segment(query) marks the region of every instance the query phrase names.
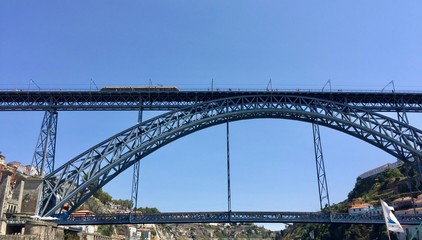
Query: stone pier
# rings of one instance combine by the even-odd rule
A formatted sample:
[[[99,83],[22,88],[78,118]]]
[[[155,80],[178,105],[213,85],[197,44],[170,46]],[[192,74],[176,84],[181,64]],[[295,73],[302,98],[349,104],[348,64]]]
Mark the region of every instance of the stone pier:
[[[42,240],[49,240],[64,239],[64,232],[63,228],[59,228],[56,224],[47,222],[39,221],[27,221],[25,225],[25,235],[37,236]]]

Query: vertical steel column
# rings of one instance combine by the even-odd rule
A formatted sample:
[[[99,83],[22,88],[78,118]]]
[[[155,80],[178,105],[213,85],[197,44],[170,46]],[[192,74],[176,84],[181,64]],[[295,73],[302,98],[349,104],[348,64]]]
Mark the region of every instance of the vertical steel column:
[[[409,121],[407,115],[407,114],[404,108],[403,107],[402,111],[397,110],[397,115],[398,121],[409,125]],[[417,165],[418,172],[421,178],[422,178],[422,172],[421,159],[417,158],[416,157],[415,162]],[[402,134],[412,135],[412,139],[414,139],[413,133],[411,132],[403,132]],[[414,147],[417,148],[419,147],[415,144]]]
[[[132,189],[131,196],[132,206],[134,210],[137,208],[138,188],[139,184],[140,166],[140,161],[137,161],[134,165],[133,170]],[[138,124],[142,122],[143,114],[143,105],[141,100],[140,107],[138,114]],[[140,140],[142,140],[141,136],[139,136]]]
[[[37,172],[35,175],[44,176],[50,173],[54,170],[55,155],[56,141],[58,114],[56,110],[52,109],[45,112],[39,136],[34,153],[31,166],[34,167]]]
[[[403,123],[409,124],[409,122],[405,109],[401,110],[403,111],[397,111],[397,115],[398,121],[402,122]]]
[[[226,126],[226,132],[227,140],[226,138],[227,143],[226,148],[227,146],[227,179],[228,203],[228,209],[229,215],[231,211],[231,193],[230,176],[230,154],[229,137],[229,123],[227,119]],[[229,216],[230,219],[230,215]]]
[[[407,114],[404,108],[403,107],[402,111],[397,111],[397,117],[398,121],[403,122],[401,123],[409,124],[409,118],[408,120]],[[406,172],[406,176],[408,179],[408,184],[409,190],[413,193],[414,190],[418,190],[417,186],[414,186],[414,184],[412,184],[411,177],[409,174],[409,173],[408,169]],[[415,162],[416,166],[418,170],[417,174],[419,174],[420,179],[422,176],[421,159],[417,158],[416,157]],[[402,133],[405,134],[413,134],[411,133]],[[413,195],[412,193],[412,197],[414,197]]]
[[[132,207],[134,211],[137,207],[138,189],[139,182],[140,166],[140,161],[137,161],[134,165],[133,170],[132,189],[131,200],[133,205],[132,206]]]
[[[320,203],[320,207],[322,211],[324,207],[330,207],[328,188],[326,177],[324,160],[323,155],[321,140],[320,134],[319,125],[318,125],[314,123],[312,125],[313,131],[314,147],[316,164],[317,176],[319,193]]]

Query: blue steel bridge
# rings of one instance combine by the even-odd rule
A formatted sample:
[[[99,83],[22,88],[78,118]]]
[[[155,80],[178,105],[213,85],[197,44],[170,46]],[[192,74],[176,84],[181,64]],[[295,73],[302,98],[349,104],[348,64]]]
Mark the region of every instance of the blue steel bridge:
[[[160,213],[153,213],[143,214],[134,212],[130,213],[104,214],[98,214],[87,216],[74,216],[64,219],[52,220],[59,225],[98,225],[121,224],[144,224],[193,223],[315,223],[326,224],[330,223],[335,224],[385,224],[382,214],[373,216],[367,215],[351,215],[347,213],[333,213],[311,212],[230,212],[192,212]],[[398,216],[399,222],[404,225],[419,225],[422,221],[422,215],[412,215]]]
[[[136,205],[139,173],[139,163],[145,156],[178,139],[200,130],[220,124],[227,125],[227,139],[229,139],[229,124],[234,121],[246,119],[269,118],[288,119],[311,123],[313,131],[314,145],[320,207],[330,206],[319,127],[324,126],[355,137],[377,147],[414,168],[417,172],[421,173],[421,159],[422,131],[410,123],[406,113],[422,113],[422,92],[311,91],[307,90],[283,91],[193,91],[156,90],[137,91],[129,89],[122,89],[117,91],[0,91],[0,111],[45,111],[44,117],[32,164],[43,179],[38,207],[39,216],[50,216],[61,212],[64,205],[69,207],[68,211],[69,215],[98,190],[124,171],[133,166],[132,200]],[[123,111],[139,111],[138,123],[85,151],[61,166],[54,166],[58,115],[60,111]],[[141,215],[137,214],[90,216],[83,221],[97,224],[139,222],[161,223],[206,222],[321,222],[351,223],[381,223],[382,221],[373,217],[359,217],[333,213],[328,215],[322,213],[232,212],[230,193],[230,166],[229,145],[227,146],[228,212],[212,213],[163,213],[156,215]],[[149,110],[162,110],[167,112],[151,119],[143,120],[142,113]],[[420,223],[420,217],[415,215],[401,220],[410,224]],[[57,222],[61,224],[76,223],[80,220],[70,218]],[[385,113],[396,113],[396,118],[387,117]]]

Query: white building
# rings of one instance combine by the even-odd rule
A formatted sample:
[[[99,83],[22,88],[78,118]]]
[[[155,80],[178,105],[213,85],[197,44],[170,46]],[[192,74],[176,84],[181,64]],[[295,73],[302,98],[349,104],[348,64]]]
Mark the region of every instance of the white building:
[[[374,207],[373,205],[366,203],[360,203],[362,204],[358,204],[354,205],[348,209],[348,213],[351,215],[365,214],[370,215],[377,215],[381,214],[381,207]]]

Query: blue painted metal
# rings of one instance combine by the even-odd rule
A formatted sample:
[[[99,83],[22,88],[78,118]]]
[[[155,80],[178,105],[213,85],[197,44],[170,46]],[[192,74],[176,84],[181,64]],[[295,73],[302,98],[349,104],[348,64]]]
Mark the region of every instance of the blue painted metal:
[[[44,176],[50,174],[54,169],[55,156],[56,140],[58,113],[53,108],[45,112],[38,140],[34,152],[31,166],[36,170],[37,175]]]
[[[231,192],[230,173],[230,149],[229,127],[229,123],[227,120],[226,125],[226,140],[227,166],[227,187],[228,207],[228,211],[231,212]]]
[[[140,169],[140,161],[138,161],[134,164],[133,173],[132,186],[131,199],[132,205],[132,209],[136,209],[137,208],[138,200],[138,189],[139,185]],[[138,114],[138,124],[142,123],[143,114],[142,103],[141,101],[140,106],[140,108]]]
[[[342,90],[328,91],[321,91],[297,89],[293,90],[251,91],[240,90],[236,91],[221,90],[217,91],[191,91],[169,92],[147,92],[125,91],[113,92],[91,91],[68,91],[64,90],[38,91],[18,91],[14,90],[4,91],[0,91],[0,111],[48,111],[52,103],[58,111],[139,111],[139,102],[142,101],[144,110],[173,110],[199,103],[211,101],[219,99],[244,96],[264,95],[283,96],[291,96],[317,98],[328,101],[332,101],[359,108],[379,112],[396,112],[400,106],[400,112],[404,107],[407,112],[422,112],[422,92],[404,92],[356,91],[346,91]]]
[[[319,125],[313,123],[312,126],[313,130],[314,148],[317,175],[318,187],[319,193],[320,207],[321,210],[325,208],[326,207],[330,208],[330,202],[329,197],[328,186],[326,176],[325,166],[323,154],[322,147],[320,132]]]
[[[176,223],[180,224],[187,223],[326,223],[349,224],[385,224],[382,214],[376,215],[350,215],[346,213],[334,213],[310,212],[231,212],[187,212],[165,213],[133,213],[105,214],[98,214],[87,216],[70,216],[66,219],[60,219],[52,221],[60,225],[82,225],[127,224],[161,224]],[[422,220],[422,215],[406,215],[398,217],[399,223],[407,225],[418,225]]]
[[[422,157],[420,149],[422,142],[422,131],[409,125],[379,114],[351,106],[325,100],[300,96],[276,95],[242,96],[211,101],[167,113],[136,125],[100,143],[71,160],[47,176],[44,182],[42,204],[39,214],[43,216],[51,215],[57,211],[66,203],[70,204],[70,212],[77,208],[97,190],[109,182],[113,178],[144,157],[163,146],[177,139],[202,129],[224,123],[243,119],[264,118],[284,118],[314,123],[337,130],[361,139],[408,163],[412,163],[414,159]]]

